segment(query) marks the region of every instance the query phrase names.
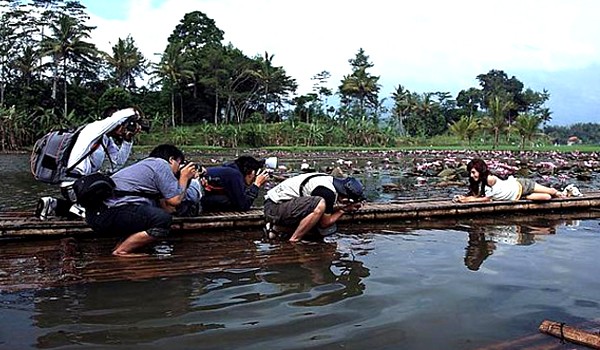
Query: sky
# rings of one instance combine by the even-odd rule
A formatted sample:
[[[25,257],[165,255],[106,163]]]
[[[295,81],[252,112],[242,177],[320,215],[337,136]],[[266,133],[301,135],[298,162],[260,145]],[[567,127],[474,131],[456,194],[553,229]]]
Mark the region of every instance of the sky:
[[[331,72],[328,87],[336,91],[343,76],[352,72],[348,62],[362,47],[374,66],[369,73],[380,77],[380,99],[387,98],[391,104],[391,94],[400,85],[412,92],[450,92],[454,98],[460,90],[479,86],[476,77],[493,69],[504,71],[510,77],[515,76],[527,87],[539,92],[546,88],[550,93],[550,101],[545,105],[553,111],[552,125],[565,125],[581,122],[600,122],[600,44],[600,1],[594,0],[395,0],[121,0],[81,0],[91,17],[89,24],[97,27],[92,33],[92,41],[101,49],[109,52],[118,39],[131,35],[146,58],[155,62],[166,47],[168,37],[186,13],[199,10],[215,21],[217,27],[224,31],[224,44],[231,43],[250,57],[267,53],[273,56],[273,65],[282,67],[299,85],[298,94],[310,93],[313,85],[312,77],[323,71]]]

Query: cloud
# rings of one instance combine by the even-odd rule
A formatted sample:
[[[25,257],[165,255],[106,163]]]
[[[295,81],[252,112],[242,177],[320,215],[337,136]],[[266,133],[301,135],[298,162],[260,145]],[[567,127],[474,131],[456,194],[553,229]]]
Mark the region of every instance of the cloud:
[[[169,35],[186,13],[199,10],[215,21],[217,26],[225,32],[225,42],[230,42],[249,56],[274,54],[274,64],[281,67],[300,84],[300,93],[309,92],[312,86],[311,77],[324,70],[331,72],[330,87],[335,89],[344,75],[350,73],[349,61],[362,47],[374,65],[370,73],[382,76],[382,93],[390,93],[399,83],[412,91],[449,91],[455,95],[459,90],[477,85],[476,76],[495,68],[507,71],[535,70],[549,73],[570,69],[580,69],[600,63],[600,29],[596,17],[600,10],[600,2],[593,0],[548,0],[543,2],[532,0],[459,0],[455,1],[439,0],[404,1],[372,0],[368,2],[355,0],[185,0],[130,0],[125,20],[105,20],[92,13],[92,23],[98,27],[92,35],[99,48],[106,50],[120,37],[131,35],[147,58],[156,60],[154,54],[163,52]]]

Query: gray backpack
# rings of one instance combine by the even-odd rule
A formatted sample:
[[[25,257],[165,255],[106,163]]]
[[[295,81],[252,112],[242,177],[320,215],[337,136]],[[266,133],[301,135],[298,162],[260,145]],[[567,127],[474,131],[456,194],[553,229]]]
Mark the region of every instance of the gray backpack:
[[[59,183],[69,177],[80,177],[72,173],[73,169],[90,154],[95,150],[93,149],[72,166],[67,169],[68,160],[72,149],[80,132],[85,125],[73,131],[63,130],[51,131],[35,142],[30,159],[31,171],[35,179],[44,183],[55,184]]]

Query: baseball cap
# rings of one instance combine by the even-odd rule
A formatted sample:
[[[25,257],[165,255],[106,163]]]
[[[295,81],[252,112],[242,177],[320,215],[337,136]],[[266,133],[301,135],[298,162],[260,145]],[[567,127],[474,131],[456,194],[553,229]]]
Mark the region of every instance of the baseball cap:
[[[359,201],[366,200],[363,193],[364,189],[360,181],[352,177],[348,177],[343,179],[334,177],[333,184],[337,192],[341,195],[355,201]]]

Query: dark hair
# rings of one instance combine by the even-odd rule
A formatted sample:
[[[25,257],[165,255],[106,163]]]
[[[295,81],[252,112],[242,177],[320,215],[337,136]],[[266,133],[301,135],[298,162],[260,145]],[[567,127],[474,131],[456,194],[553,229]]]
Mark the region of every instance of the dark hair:
[[[166,144],[162,144],[157,146],[153,149],[149,155],[149,157],[161,158],[167,161],[171,158],[177,159],[183,162],[185,159],[183,152],[174,145]]]
[[[485,187],[487,184],[487,180],[490,172],[486,163],[481,159],[473,159],[468,163],[467,167],[467,171],[469,175],[469,191],[468,195],[475,196],[485,196]],[[479,181],[474,181],[470,175],[472,169],[475,169],[479,174]]]
[[[237,166],[243,175],[245,176],[249,174],[253,171],[257,171],[264,166],[264,161],[260,161],[251,156],[239,156],[234,162]]]

